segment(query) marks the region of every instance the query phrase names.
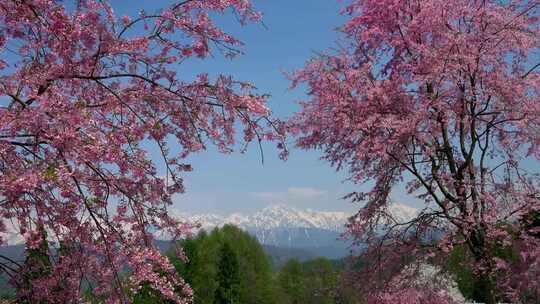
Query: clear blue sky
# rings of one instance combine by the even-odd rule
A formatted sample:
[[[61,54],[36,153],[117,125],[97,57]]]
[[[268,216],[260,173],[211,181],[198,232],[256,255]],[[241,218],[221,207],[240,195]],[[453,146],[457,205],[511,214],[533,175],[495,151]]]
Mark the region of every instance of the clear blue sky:
[[[237,212],[252,212],[270,204],[281,203],[296,207],[323,210],[355,211],[357,207],[339,198],[359,187],[344,182],[346,175],[342,172],[337,173],[325,162],[319,159],[320,153],[292,149],[288,162],[280,161],[273,145],[264,145],[265,163],[263,167],[257,146],[253,143],[246,154],[221,155],[213,150],[191,156],[188,160],[195,170],[185,176],[186,194],[175,197],[175,209],[194,213],[205,212],[226,213]],[[213,59],[206,61],[195,60],[179,67],[179,71],[184,72],[185,77],[206,71],[210,74],[224,73],[251,82],[258,87],[260,93],[271,93],[270,106],[276,115],[281,118],[289,117],[297,108],[295,102],[305,96],[303,90],[289,91],[289,83],[282,72],[301,68],[303,63],[318,51],[324,51],[334,46],[339,34],[335,30],[345,19],[338,14],[342,4],[335,0],[274,0],[268,1],[254,0],[255,7],[264,13],[263,24],[251,24],[241,27],[231,15],[218,18],[218,24],[245,43],[245,55],[230,61],[215,51]],[[142,8],[150,12],[171,2],[161,0],[138,2],[112,2],[118,15],[126,14],[132,15]]]

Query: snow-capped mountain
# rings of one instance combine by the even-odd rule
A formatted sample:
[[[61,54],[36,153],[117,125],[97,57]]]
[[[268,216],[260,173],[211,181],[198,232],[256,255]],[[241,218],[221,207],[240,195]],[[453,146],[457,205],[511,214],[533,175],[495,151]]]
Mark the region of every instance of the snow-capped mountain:
[[[228,215],[204,214],[196,215],[178,214],[179,217],[201,224],[201,227],[206,230],[210,230],[216,227],[220,227],[226,224],[232,224],[243,229],[262,229],[303,228],[320,229],[341,232],[347,219],[350,215],[343,212],[316,211],[309,209],[302,210],[290,207],[281,204],[267,207],[253,214],[249,215],[239,213],[235,213]]]
[[[202,229],[209,231],[216,227],[220,227],[226,224],[233,224],[255,236],[262,244],[282,247],[311,248],[326,249],[335,252],[336,257],[340,255],[345,255],[349,243],[341,238],[346,223],[351,214],[335,211],[319,211],[308,209],[299,209],[281,204],[270,206],[252,214],[235,213],[228,215],[205,214],[193,215],[182,213],[176,214],[179,218],[200,224]],[[389,211],[397,220],[404,221],[411,218],[417,213],[417,209],[403,204],[392,204]],[[334,257],[332,253],[326,256]]]
[[[394,217],[396,221],[401,222],[406,222],[412,219],[418,214],[419,210],[410,206],[400,203],[389,204],[389,213]]]
[[[352,214],[336,211],[320,211],[294,208],[283,204],[269,206],[252,214],[235,213],[227,215],[207,214],[200,214],[196,215],[184,213],[177,213],[173,215],[183,220],[200,224],[202,229],[209,231],[216,227],[221,227],[226,224],[233,224],[255,236],[262,244],[281,247],[312,248],[323,249],[331,251],[338,247],[343,253],[349,244],[341,237],[347,220]],[[390,213],[398,220],[405,221],[418,213],[417,209],[399,203],[390,205]],[[12,225],[5,225],[7,229],[0,237],[10,245],[22,244],[24,240]],[[163,236],[156,236],[162,239]]]
[[[250,215],[239,213],[235,213],[228,215],[207,214],[191,215],[184,213],[177,213],[178,217],[199,223],[203,229],[208,230],[228,224],[232,224],[244,229],[265,229],[302,228],[327,230],[337,232],[343,232],[346,223],[351,214],[337,211],[318,211],[310,209],[299,209],[281,204],[272,205]],[[398,221],[405,221],[415,216],[418,210],[405,204],[395,203],[390,206],[390,212]]]

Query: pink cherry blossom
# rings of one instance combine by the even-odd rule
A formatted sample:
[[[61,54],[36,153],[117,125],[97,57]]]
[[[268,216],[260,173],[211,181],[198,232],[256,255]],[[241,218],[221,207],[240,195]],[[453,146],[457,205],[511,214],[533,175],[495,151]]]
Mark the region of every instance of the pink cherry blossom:
[[[81,302],[82,282],[91,286],[93,295],[106,297],[108,303],[129,303],[133,292],[143,281],[175,303],[188,303],[191,298],[191,290],[153,245],[153,234],[162,233],[175,239],[189,235],[193,225],[171,217],[167,211],[172,195],[184,192],[183,179],[191,169],[185,158],[214,144],[223,152],[229,152],[237,145],[236,134],[255,134],[244,139],[282,139],[270,120],[265,97],[255,93],[251,85],[224,75],[206,76],[190,81],[177,76],[177,67],[189,56],[207,57],[217,44],[226,56],[237,56],[242,43],[215,26],[210,16],[234,9],[241,22],[258,21],[261,16],[247,0],[180,1],[161,11],[117,18],[109,2],[93,0],[73,1],[64,7],[64,2],[47,0],[12,1],[0,0],[0,50],[2,54],[0,81],[0,223],[15,222],[25,234],[27,248],[35,248],[39,243],[41,225],[47,233],[47,240],[52,247],[62,243],[71,245],[69,254],[53,259],[49,274],[32,282],[33,290],[20,290],[18,295],[32,302],[63,303]],[[145,147],[150,142],[161,156],[161,160],[152,159]],[[26,279],[22,273],[13,272],[14,281]],[[51,292],[60,284],[66,285],[62,293]],[[126,269],[130,269],[129,279],[119,275]],[[0,236],[7,228],[1,224]]]
[[[301,102],[302,110],[289,121],[289,132],[298,136],[297,145],[302,148],[322,150],[323,158],[340,170],[347,170],[354,183],[368,183],[370,190],[346,196],[364,205],[348,224],[349,232],[357,244],[368,244],[364,254],[367,261],[375,261],[357,278],[358,286],[376,299],[422,296],[405,286],[393,297],[382,296],[391,280],[411,257],[420,260],[448,254],[456,244],[464,244],[474,258],[473,266],[478,276],[497,277],[499,286],[488,291],[490,304],[496,300],[515,301],[520,291],[539,288],[532,278],[538,274],[538,238],[529,237],[531,231],[519,224],[522,217],[540,210],[540,179],[530,164],[537,165],[540,158],[540,79],[538,53],[540,44],[539,1],[482,1],[446,0],[409,1],[393,0],[350,0],[343,12],[349,19],[341,29],[346,37],[337,51],[319,55],[291,76],[293,88],[303,83],[309,87],[307,100]],[[424,207],[413,220],[399,221],[389,211],[391,190],[401,183],[406,184],[408,193],[426,202]],[[514,271],[495,257],[495,245],[516,246],[527,252],[521,262],[529,261],[532,268]],[[423,298],[411,302],[441,303]],[[426,249],[433,240],[438,240],[431,250]]]

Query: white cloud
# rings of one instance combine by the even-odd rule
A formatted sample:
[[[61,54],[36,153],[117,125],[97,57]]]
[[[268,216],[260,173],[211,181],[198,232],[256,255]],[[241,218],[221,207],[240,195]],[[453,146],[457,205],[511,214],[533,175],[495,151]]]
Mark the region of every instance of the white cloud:
[[[321,196],[327,193],[327,191],[321,189],[306,187],[290,187],[286,190],[288,194],[301,197],[310,198]]]

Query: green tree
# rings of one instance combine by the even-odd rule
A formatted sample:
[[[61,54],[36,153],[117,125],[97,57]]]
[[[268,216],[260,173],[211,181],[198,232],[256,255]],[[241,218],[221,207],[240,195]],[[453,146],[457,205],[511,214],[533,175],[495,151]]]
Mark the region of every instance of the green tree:
[[[240,275],[238,258],[228,242],[225,242],[222,246],[220,252],[218,266],[218,273],[217,277],[218,287],[216,291],[215,299],[214,303],[219,304],[230,304],[239,303]]]
[[[235,226],[231,225],[225,225],[221,230],[224,241],[233,244],[233,248],[239,258],[241,278],[240,302],[247,304],[269,304],[276,303],[275,295],[276,293],[276,287],[272,278],[272,270],[270,261],[266,253],[256,238]]]
[[[196,258],[199,262],[198,264],[194,264],[192,270],[195,275],[192,282],[192,287],[194,291],[194,304],[207,304],[214,303],[214,298],[217,287],[218,289],[217,278],[217,267],[219,252],[221,245],[221,234],[218,229],[214,229],[210,234],[203,233],[198,235],[197,240],[197,245]]]
[[[334,270],[332,263],[327,259],[322,257],[303,263],[303,267],[304,289],[305,293],[304,295],[305,303],[320,304],[331,304],[335,302],[335,296],[339,277],[338,272]]]
[[[333,263],[325,258],[322,257],[302,263],[295,259],[288,260],[280,270],[277,279],[279,287],[279,293],[280,303],[295,304],[301,303],[320,304],[347,303],[353,303],[347,300],[351,297],[341,292],[340,279],[340,271],[341,265],[337,263]]]
[[[186,262],[179,260],[171,249],[168,255],[176,269],[191,286],[194,291],[194,304],[200,304],[214,303],[218,288],[219,264],[223,245],[227,243],[238,259],[239,275],[239,303],[246,304],[271,304],[276,303],[276,285],[273,280],[270,262],[264,250],[257,240],[244,231],[232,225],[226,225],[219,229],[214,229],[209,233],[201,231],[193,238],[189,238],[179,242],[189,260]]]
[[[305,286],[304,285],[304,276],[303,272],[302,265],[297,259],[292,259],[285,263],[279,273],[278,278],[279,286],[285,303],[296,304],[305,303],[305,300],[303,299]]]
[[[206,233],[198,235],[197,239],[189,238],[182,241],[179,244],[182,249],[187,261],[182,260],[176,256],[176,247],[174,246],[171,248],[168,254],[168,258],[183,279],[192,286],[197,273],[196,272],[199,267],[199,259],[197,253],[198,248],[200,245],[199,239],[206,237]]]

